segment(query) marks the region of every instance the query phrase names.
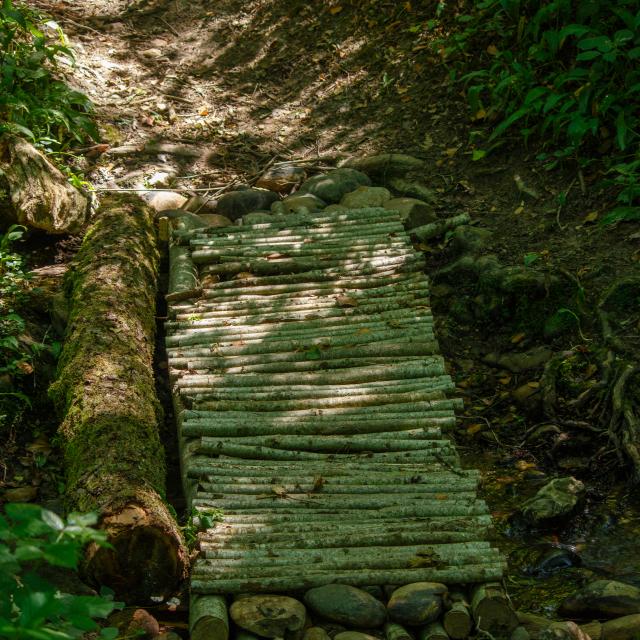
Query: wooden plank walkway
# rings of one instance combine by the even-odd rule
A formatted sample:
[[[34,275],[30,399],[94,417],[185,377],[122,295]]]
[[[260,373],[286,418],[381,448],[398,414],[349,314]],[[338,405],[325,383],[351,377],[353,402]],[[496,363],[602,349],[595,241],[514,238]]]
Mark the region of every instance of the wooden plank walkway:
[[[438,353],[422,256],[414,250],[398,217],[382,208],[278,217],[274,223],[175,233],[170,251],[171,277],[166,341],[180,432],[184,487],[188,503],[197,510],[222,509],[225,519],[199,535],[199,555],[192,570],[191,587],[195,593],[279,592],[300,590],[332,582],[366,585],[434,581],[459,584],[501,579],[504,566],[502,555],[485,540],[490,518],[485,503],[476,496],[478,472],[461,469],[455,448],[444,432],[455,424],[453,384]]]

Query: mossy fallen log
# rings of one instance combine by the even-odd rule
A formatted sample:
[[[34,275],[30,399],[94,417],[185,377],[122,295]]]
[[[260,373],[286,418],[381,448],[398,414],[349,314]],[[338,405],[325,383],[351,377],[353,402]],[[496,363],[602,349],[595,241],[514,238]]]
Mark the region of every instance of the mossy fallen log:
[[[85,576],[93,583],[107,585],[127,601],[146,601],[152,596],[165,596],[171,593],[186,573],[187,555],[180,532],[164,500],[164,453],[158,433],[160,410],[155,394],[152,364],[157,265],[158,257],[151,213],[147,208],[124,198],[113,197],[104,200],[99,216],[86,235],[71,274],[71,312],[65,345],[60,359],[57,380],[51,387],[51,396],[64,418],[59,433],[65,457],[68,503],[73,510],[99,512],[101,525],[108,533],[112,549],[89,547],[84,564]]]

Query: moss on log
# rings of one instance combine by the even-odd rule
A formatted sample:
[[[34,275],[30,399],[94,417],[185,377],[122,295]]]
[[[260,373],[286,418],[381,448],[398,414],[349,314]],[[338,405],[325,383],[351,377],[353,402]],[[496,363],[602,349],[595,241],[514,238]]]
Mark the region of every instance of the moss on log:
[[[113,549],[88,548],[84,572],[91,583],[108,585],[127,601],[146,601],[152,596],[167,596],[185,576],[187,556],[180,532],[163,498],[165,474],[164,453],[159,437],[158,426],[161,411],[155,393],[152,364],[155,324],[154,318],[158,256],[151,212],[146,207],[126,198],[112,197],[103,201],[101,212],[85,237],[69,279],[71,310],[66,340],[59,364],[57,381],[51,387],[50,394],[64,418],[59,430],[65,456],[68,504],[73,510],[99,512],[101,526],[107,530]]]

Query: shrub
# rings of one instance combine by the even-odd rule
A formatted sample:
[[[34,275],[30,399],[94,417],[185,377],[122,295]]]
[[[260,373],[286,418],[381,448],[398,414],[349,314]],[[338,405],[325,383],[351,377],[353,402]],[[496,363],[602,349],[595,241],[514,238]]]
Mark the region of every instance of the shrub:
[[[88,138],[97,139],[98,134],[90,113],[93,106],[85,95],[72,89],[58,77],[62,60],[68,66],[73,64],[73,53],[67,45],[63,32],[54,21],[44,19],[40,14],[24,5],[15,4],[10,0],[0,0],[0,112],[0,131],[9,130],[26,136],[48,150],[57,150],[71,140],[82,141]]]
[[[591,0],[585,3],[566,0],[483,0],[472,3],[469,12],[456,18],[462,26],[461,32],[447,41],[446,55],[462,61],[466,72],[462,77],[474,119],[496,123],[486,142],[493,146],[504,134],[516,132],[526,144],[535,135],[542,151],[539,157],[550,170],[560,162],[571,160],[583,167],[599,161],[607,175],[606,184],[615,188],[620,205],[605,221],[640,218],[640,207],[635,206],[640,196],[640,14],[636,0]],[[482,51],[479,68],[469,70],[468,51]],[[485,154],[481,151],[474,155],[478,159]]]
[[[121,605],[105,595],[98,596],[76,595],[63,592],[50,581],[42,577],[42,566],[47,565],[65,570],[75,570],[84,545],[90,542],[106,545],[105,533],[91,528],[97,519],[95,515],[71,514],[66,522],[54,513],[31,504],[6,504],[5,509],[6,515],[0,515],[0,587],[2,594],[0,601],[0,637],[18,640],[68,640],[79,638],[87,632],[100,630],[95,618],[104,618]],[[101,629],[101,638],[112,639],[118,634],[116,628]]]

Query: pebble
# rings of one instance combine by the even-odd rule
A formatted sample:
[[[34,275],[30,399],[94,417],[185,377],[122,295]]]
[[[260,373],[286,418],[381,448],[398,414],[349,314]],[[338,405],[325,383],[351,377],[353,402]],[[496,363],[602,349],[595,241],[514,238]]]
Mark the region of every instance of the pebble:
[[[272,213],[267,211],[255,211],[245,214],[242,218],[242,224],[247,225],[274,222],[274,217]]]
[[[229,612],[232,619],[241,628],[267,638],[282,638],[286,632],[295,632],[303,629],[306,617],[306,611],[303,604],[291,597],[276,595],[257,595],[244,597],[235,601],[231,606]]]
[[[576,553],[569,549],[556,547],[553,547],[540,553],[534,564],[527,568],[526,572],[531,575],[544,576],[548,576],[570,567],[581,565],[581,559]]]
[[[342,166],[353,168],[363,172],[370,176],[402,176],[408,172],[422,169],[425,165],[424,161],[405,154],[390,153],[351,159],[345,162]]]
[[[149,612],[141,608],[136,609],[127,609],[116,612],[108,617],[108,625],[117,627],[120,636],[126,636],[137,637],[143,639],[149,639],[157,637],[160,632],[160,627],[158,621]]]
[[[183,207],[184,208],[189,211],[201,214],[215,212],[217,205],[217,200],[214,198],[205,198],[201,196],[192,196]]]
[[[443,597],[447,592],[447,588],[444,584],[432,582],[419,582],[402,586],[393,593],[387,606],[390,619],[401,624],[414,625],[425,624],[437,620],[443,611]]]
[[[311,194],[295,194],[285,197],[282,201],[275,203],[271,206],[271,210],[275,213],[286,213],[284,214],[299,213],[303,214],[324,209],[326,203],[319,198]]]
[[[552,480],[544,486],[529,500],[522,504],[521,512],[526,521],[534,525],[542,526],[562,517],[567,516],[575,509],[585,489],[584,484],[575,478],[571,476]]]
[[[306,630],[302,639],[303,640],[330,640],[330,636],[323,628],[319,627],[311,627]]]
[[[364,186],[346,194],[339,203],[348,208],[383,207],[385,203],[391,199],[391,194],[389,190],[383,187],[368,187]]]
[[[366,628],[372,628],[382,625],[386,618],[386,611],[383,604],[367,592],[349,585],[330,584],[308,590],[304,599],[309,608],[317,614],[331,621],[347,625]]]
[[[259,179],[256,183],[257,187],[281,193],[286,192],[290,192],[293,187],[303,181],[306,173],[303,168],[290,164],[285,164],[267,170]]]
[[[226,216],[233,221],[252,211],[263,209],[269,209],[271,205],[280,198],[277,193],[263,189],[250,188],[241,190],[229,192],[221,196],[218,200],[216,212]]]
[[[147,195],[147,203],[157,212],[173,209],[180,209],[187,202],[187,198],[178,193],[169,191],[158,191],[156,192],[152,192]]]
[[[334,640],[380,640],[376,637],[362,632],[354,631],[346,631],[338,634],[334,636]]]
[[[148,48],[150,49],[143,50],[141,53],[142,57],[149,59],[153,59],[161,57],[163,53],[160,49],[156,48]]]
[[[640,613],[640,588],[626,583],[610,580],[597,580],[588,584],[573,595],[565,599],[561,604],[559,610],[561,614],[569,617],[610,618]]]
[[[223,215],[210,213],[199,213],[198,216],[208,227],[212,227],[216,228],[230,226],[234,223],[227,217]]]
[[[402,196],[411,197],[434,203],[437,199],[435,193],[425,185],[418,182],[408,181],[403,178],[395,177],[391,177],[384,180],[385,187],[386,186]]]
[[[324,174],[314,176],[306,181],[300,186],[299,193],[309,193],[318,197],[328,203],[339,203],[343,196],[361,186],[371,186],[371,181],[367,175],[354,169],[346,168],[339,168]]]
[[[393,198],[384,203],[384,208],[390,211],[398,211],[407,230],[433,222],[438,218],[432,206],[424,201],[413,198],[403,197],[399,198]]]

